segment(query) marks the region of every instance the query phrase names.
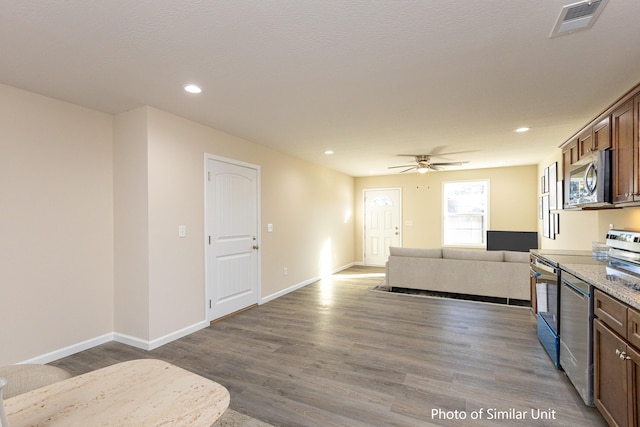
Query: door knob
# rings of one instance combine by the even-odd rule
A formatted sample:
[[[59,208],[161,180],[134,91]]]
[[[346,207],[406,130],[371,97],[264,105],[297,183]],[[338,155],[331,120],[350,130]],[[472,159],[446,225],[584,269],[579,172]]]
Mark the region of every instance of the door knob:
[[[256,250],[260,249],[259,248],[259,246],[257,245],[253,245],[253,249]]]

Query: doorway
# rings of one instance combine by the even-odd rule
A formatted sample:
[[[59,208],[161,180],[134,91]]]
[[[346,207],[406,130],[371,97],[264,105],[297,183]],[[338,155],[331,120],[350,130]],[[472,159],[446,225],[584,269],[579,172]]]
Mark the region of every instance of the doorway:
[[[206,279],[207,321],[215,320],[241,310],[258,303],[260,291],[260,266],[259,204],[260,171],[259,166],[206,154],[205,213]]]
[[[401,218],[401,210],[402,196],[400,188],[390,188],[388,189],[364,189],[363,194],[364,213],[363,248],[363,261],[365,265],[378,266],[384,266],[388,258],[390,246],[401,246],[402,239]]]

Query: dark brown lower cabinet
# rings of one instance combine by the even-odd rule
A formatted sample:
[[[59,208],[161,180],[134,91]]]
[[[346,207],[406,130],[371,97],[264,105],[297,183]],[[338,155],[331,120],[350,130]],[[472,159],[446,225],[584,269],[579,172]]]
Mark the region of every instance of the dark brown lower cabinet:
[[[640,353],[598,319],[594,319],[594,400],[596,406],[610,426],[640,426],[640,418],[638,414],[640,391]]]

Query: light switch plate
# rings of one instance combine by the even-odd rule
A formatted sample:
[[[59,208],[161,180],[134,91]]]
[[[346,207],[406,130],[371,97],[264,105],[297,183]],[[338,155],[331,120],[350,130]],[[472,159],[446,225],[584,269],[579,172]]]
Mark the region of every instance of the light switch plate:
[[[185,238],[186,236],[186,225],[179,225],[178,230],[178,237],[181,238]]]

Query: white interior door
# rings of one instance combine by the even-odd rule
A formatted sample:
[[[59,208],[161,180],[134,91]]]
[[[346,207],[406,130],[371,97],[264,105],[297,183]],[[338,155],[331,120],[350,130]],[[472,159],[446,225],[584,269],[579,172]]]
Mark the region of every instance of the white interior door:
[[[259,291],[259,200],[259,168],[207,156],[206,208],[207,240],[207,306],[208,320],[214,320],[258,303]]]
[[[364,190],[364,261],[365,265],[383,266],[387,260],[390,246],[401,246],[401,189],[372,189],[370,190]]]

